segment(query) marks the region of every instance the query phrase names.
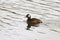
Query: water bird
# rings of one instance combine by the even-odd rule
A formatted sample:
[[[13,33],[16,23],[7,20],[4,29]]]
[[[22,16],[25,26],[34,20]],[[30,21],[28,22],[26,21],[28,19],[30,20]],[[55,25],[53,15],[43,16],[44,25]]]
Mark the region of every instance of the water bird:
[[[43,22],[39,19],[35,18],[31,18],[31,15],[29,14],[26,15],[27,19],[27,25],[28,23],[27,28],[27,30],[30,30],[31,26],[35,26],[36,27],[41,23]]]

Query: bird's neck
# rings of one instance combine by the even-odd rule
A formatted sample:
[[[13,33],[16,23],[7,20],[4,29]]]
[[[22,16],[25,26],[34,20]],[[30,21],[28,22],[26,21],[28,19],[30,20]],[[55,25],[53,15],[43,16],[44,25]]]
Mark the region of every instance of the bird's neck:
[[[28,20],[32,19],[30,18],[32,17],[28,17]]]

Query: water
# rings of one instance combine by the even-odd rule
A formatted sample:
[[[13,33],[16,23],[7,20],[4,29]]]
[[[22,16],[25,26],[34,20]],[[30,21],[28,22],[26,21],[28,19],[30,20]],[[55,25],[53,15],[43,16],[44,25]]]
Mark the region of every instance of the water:
[[[60,38],[59,39],[60,35],[60,1],[58,0],[54,1],[56,0],[0,0],[0,33],[1,37],[0,35],[0,40],[14,40],[12,39],[17,40],[46,40],[44,39],[49,40],[57,40],[58,39],[59,40]],[[42,25],[41,23],[40,26],[36,28],[37,27],[33,27],[30,29],[34,31],[32,31],[26,30],[26,25],[27,27],[26,21],[26,17],[25,19],[26,14],[31,14],[32,18],[37,18],[43,21]]]

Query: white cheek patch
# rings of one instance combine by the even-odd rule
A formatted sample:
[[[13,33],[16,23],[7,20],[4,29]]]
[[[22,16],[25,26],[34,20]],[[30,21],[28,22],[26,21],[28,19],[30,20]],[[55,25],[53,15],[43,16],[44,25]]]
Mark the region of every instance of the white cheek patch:
[[[28,17],[31,17],[31,15],[28,15]]]

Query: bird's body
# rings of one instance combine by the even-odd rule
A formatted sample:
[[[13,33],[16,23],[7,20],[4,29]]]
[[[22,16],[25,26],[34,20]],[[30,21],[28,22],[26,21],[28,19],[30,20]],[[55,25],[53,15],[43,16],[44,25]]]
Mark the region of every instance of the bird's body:
[[[29,25],[34,26],[40,23],[43,23],[41,21],[35,18],[34,18],[27,20],[27,24],[31,24]]]
[[[28,14],[25,16],[29,19],[27,19],[27,25],[28,23],[27,29],[31,28],[31,26],[33,26],[38,27],[36,25],[40,24],[41,22],[42,24],[42,21],[38,19],[34,18],[30,18],[32,17]]]

